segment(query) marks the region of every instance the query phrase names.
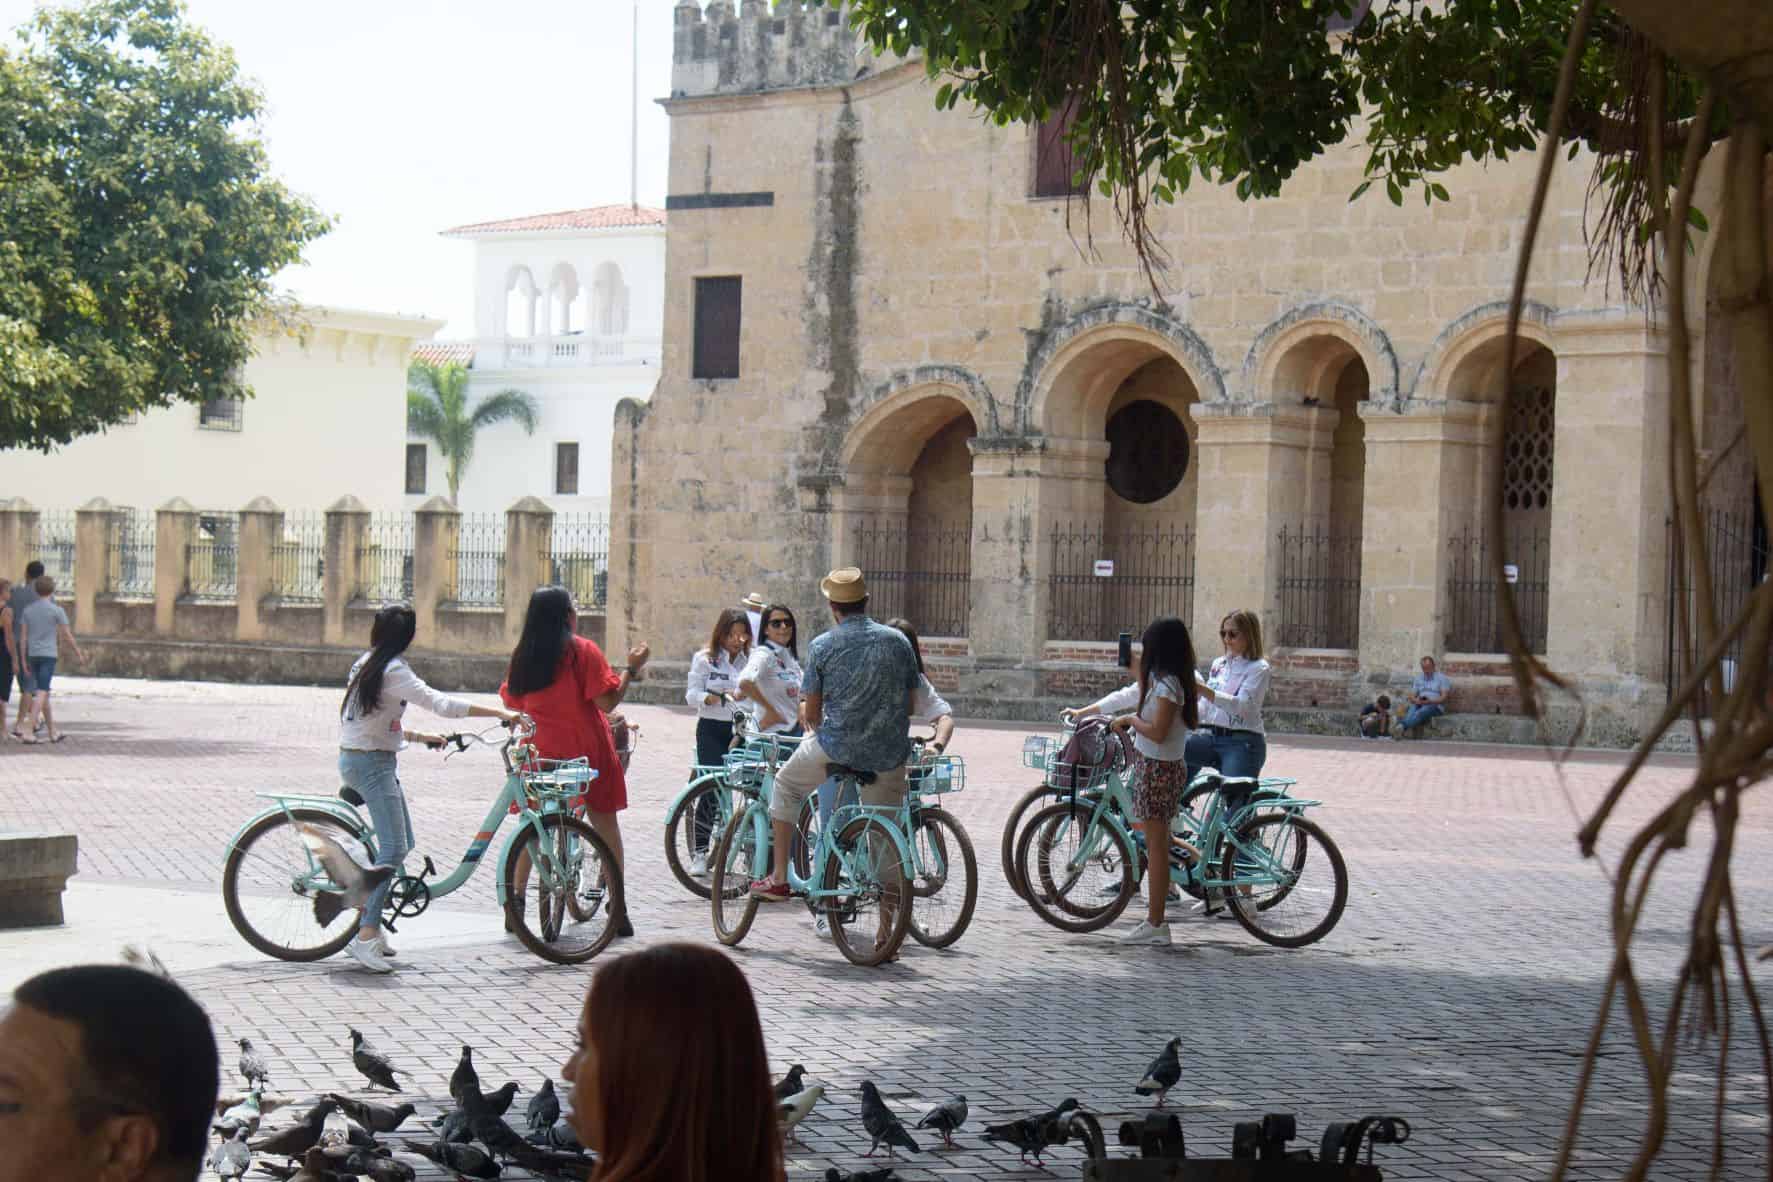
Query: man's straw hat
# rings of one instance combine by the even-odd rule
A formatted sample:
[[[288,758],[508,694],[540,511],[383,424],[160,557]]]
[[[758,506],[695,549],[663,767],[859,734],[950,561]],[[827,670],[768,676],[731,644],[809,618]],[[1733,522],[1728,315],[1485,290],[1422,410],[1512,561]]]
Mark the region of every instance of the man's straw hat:
[[[868,596],[862,572],[853,566],[832,570],[820,583],[821,590],[830,603],[847,604],[860,602]]]

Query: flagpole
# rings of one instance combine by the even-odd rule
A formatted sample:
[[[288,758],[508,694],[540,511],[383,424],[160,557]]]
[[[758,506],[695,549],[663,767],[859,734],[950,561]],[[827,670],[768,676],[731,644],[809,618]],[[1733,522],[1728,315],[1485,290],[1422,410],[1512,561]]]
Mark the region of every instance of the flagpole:
[[[631,116],[631,209],[638,210],[638,113],[639,91],[638,81],[639,15],[639,0],[633,0],[633,26]]]

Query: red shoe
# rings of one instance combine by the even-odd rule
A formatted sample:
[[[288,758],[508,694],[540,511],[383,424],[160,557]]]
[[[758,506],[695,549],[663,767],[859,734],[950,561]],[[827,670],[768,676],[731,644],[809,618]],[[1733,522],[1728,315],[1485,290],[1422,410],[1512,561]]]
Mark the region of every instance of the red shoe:
[[[749,897],[762,902],[787,902],[791,896],[790,887],[785,883],[775,883],[767,879],[760,879],[752,882],[749,889]]]

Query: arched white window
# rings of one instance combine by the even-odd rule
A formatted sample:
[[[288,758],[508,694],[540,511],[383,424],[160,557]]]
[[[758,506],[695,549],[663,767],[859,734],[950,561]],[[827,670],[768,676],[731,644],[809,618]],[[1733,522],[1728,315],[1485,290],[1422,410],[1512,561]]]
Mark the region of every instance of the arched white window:
[[[563,262],[556,265],[550,274],[549,287],[549,322],[553,335],[562,336],[583,332],[585,328],[585,304],[576,270],[569,264]]]
[[[628,330],[629,295],[620,268],[611,261],[599,265],[595,272],[593,287],[595,331],[600,336],[622,336]]]
[[[504,336],[512,338],[530,338],[535,336],[537,328],[536,314],[537,290],[534,280],[526,267],[518,266],[511,269],[506,282],[504,321]]]

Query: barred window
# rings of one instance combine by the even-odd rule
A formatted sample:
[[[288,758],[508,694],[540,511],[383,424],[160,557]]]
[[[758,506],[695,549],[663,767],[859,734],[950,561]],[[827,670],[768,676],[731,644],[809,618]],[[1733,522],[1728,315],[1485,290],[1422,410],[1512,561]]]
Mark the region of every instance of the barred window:
[[[557,443],[555,451],[555,484],[554,491],[556,495],[579,495],[579,444],[575,442],[569,443]]]
[[[423,443],[408,443],[405,452],[405,493],[420,495],[426,493],[428,453],[427,445]]]
[[[1037,127],[1034,190],[1035,197],[1063,197],[1082,193],[1085,187],[1073,180],[1077,164],[1072,146],[1066,138],[1075,119],[1075,103],[1068,103]]]
[[[199,410],[199,427],[206,429],[217,430],[240,431],[243,425],[242,402],[236,399],[212,399],[201,403]]]

